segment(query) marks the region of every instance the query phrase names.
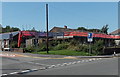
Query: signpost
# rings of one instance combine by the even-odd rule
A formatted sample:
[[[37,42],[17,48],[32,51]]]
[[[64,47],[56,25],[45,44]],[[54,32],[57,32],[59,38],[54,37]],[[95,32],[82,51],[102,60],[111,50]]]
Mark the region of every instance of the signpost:
[[[89,54],[91,54],[91,43],[93,40],[93,34],[92,33],[88,33],[88,35],[87,39],[89,43]]]

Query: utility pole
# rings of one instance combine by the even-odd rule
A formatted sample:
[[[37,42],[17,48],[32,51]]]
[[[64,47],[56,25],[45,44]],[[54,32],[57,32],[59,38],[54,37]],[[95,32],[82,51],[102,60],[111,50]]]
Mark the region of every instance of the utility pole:
[[[46,4],[46,23],[47,35],[46,46],[47,44],[47,53],[49,53],[48,50],[49,52],[48,47],[48,38],[49,40],[48,35],[48,4]]]

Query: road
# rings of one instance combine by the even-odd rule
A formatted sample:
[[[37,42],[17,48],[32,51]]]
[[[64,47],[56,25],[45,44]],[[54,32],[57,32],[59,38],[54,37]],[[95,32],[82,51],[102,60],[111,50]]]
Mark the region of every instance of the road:
[[[77,64],[66,66],[55,68],[41,71],[41,70],[35,72],[27,73],[27,75],[118,75],[118,59],[116,58],[112,58],[114,59],[107,59],[101,60],[90,62],[85,62]]]
[[[118,63],[119,59],[117,58],[78,58],[80,59],[73,58],[67,57],[69,58],[58,58],[42,57],[38,57],[26,55],[22,55],[18,53],[16,54],[12,53],[8,53],[6,56],[2,56],[2,63],[0,65],[2,65],[2,73],[3,77],[5,75],[15,75],[13,74],[18,75],[118,75]],[[6,54],[5,52],[4,54]]]

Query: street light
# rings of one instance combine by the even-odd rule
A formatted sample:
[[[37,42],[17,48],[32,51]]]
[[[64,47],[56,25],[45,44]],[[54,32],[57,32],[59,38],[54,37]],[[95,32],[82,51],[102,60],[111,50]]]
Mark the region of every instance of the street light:
[[[46,4],[46,23],[47,35],[46,46],[47,44],[47,53],[49,53],[48,50],[48,4]]]

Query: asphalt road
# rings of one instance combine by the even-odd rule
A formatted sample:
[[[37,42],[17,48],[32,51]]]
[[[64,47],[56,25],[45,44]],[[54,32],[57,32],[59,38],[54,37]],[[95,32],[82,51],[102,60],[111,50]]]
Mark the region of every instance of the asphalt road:
[[[41,70],[34,72],[26,73],[26,75],[118,75],[118,58],[111,58],[109,59],[104,59],[91,62],[85,62],[71,65],[67,66],[66,66],[55,68],[45,70]]]
[[[1,66],[2,64],[2,75],[12,75],[10,74],[15,75],[13,74],[18,75],[118,75],[118,58],[89,58],[73,59],[68,59],[60,58],[62,59],[56,58],[47,58],[35,57],[29,56],[31,57],[24,57],[27,55],[18,56],[8,57],[8,54],[7,57],[5,56],[2,57],[2,63],[0,63]],[[30,71],[34,69],[36,71]]]
[[[26,57],[27,55],[18,56],[18,53],[17,56],[10,57],[15,54],[11,53],[7,53],[9,54],[4,53],[4,56],[0,57],[2,58],[2,63],[1,61],[0,65],[2,65],[2,68],[0,70],[2,70],[2,74],[5,75],[9,75],[16,72],[20,73],[20,72],[33,69],[39,69],[43,67],[46,67],[44,68],[51,66],[51,65],[60,64],[67,62],[72,62],[82,60],[84,59],[61,59],[55,58],[57,59],[53,58],[55,59],[46,58],[45,56],[45,58],[37,57],[33,56],[35,57],[32,56]]]

